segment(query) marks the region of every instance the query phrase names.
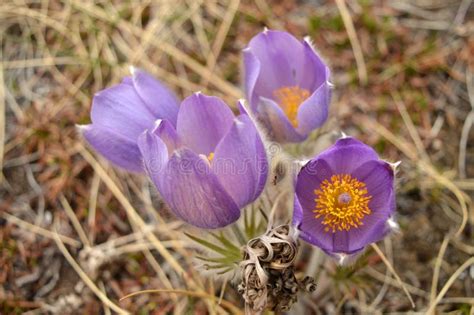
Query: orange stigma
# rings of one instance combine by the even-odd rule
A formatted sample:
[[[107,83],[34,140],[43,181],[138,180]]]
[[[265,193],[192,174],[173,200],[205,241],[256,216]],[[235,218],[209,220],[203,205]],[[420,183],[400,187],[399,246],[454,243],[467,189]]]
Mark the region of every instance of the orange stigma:
[[[353,228],[357,228],[363,225],[362,219],[371,213],[371,211],[368,205],[372,197],[368,193],[365,183],[360,181],[348,174],[342,174],[338,175],[333,175],[330,180],[324,180],[321,184],[319,188],[314,190],[316,197],[315,199],[316,205],[313,211],[316,215],[316,218],[323,218],[322,224],[325,225],[325,231],[333,233],[337,231],[348,231]]]
[[[295,128],[298,125],[297,116],[299,106],[310,96],[310,92],[297,86],[286,87],[286,86],[278,89],[273,92],[275,98],[277,99],[280,106],[284,111],[290,121]]]

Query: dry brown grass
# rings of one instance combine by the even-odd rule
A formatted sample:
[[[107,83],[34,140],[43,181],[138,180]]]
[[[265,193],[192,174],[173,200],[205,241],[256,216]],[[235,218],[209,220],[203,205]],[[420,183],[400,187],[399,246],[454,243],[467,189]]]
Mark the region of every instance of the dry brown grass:
[[[184,97],[199,89],[222,97],[232,106],[240,96],[240,50],[264,26],[286,29],[298,36],[309,34],[332,68],[335,89],[329,126],[364,139],[390,161],[402,161],[398,178],[398,217],[400,231],[369,251],[351,268],[338,268],[320,252],[305,245],[299,265],[301,272],[316,276],[319,287],[313,296],[302,296],[294,314],[358,313],[363,314],[400,313],[474,313],[474,214],[473,203],[474,181],[474,77],[474,26],[471,0],[382,2],[378,1],[267,1],[212,0],[140,1],[12,0],[0,2],[0,241],[0,313],[45,312],[65,313],[216,314],[239,313],[243,304],[231,284],[224,286],[202,274],[193,261],[194,247],[180,232],[190,230],[167,213],[144,178],[117,171],[86,148],[74,129],[75,124],[88,122],[92,94],[121,80],[131,64],[146,69]],[[146,294],[119,301],[124,295],[146,289],[159,290],[159,294]],[[414,299],[414,310],[407,295]]]

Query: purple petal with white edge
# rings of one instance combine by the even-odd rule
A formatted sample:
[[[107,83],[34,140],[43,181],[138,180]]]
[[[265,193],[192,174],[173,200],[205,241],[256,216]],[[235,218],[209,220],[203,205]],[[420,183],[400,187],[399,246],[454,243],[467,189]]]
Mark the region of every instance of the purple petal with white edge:
[[[249,113],[246,107],[246,105],[245,100],[241,99],[237,102],[237,106],[239,110],[240,115],[241,114],[248,115],[249,117]]]
[[[378,160],[378,154],[369,146],[351,137],[347,137],[340,139],[332,146],[318,155],[318,158],[326,161],[330,166],[334,174],[350,174],[360,166],[366,162],[373,160]]]
[[[173,126],[169,121],[165,120],[157,120],[155,123],[155,127],[152,131],[152,133],[158,136],[166,145],[169,155],[171,155],[175,150],[179,148],[182,144],[176,131]]]
[[[299,134],[295,129],[288,119],[288,118],[280,107],[272,100],[264,98],[262,98],[258,108],[258,119],[264,124],[266,128],[269,132],[271,138],[277,141],[282,142],[298,142],[304,140],[306,136]]]
[[[315,200],[316,196],[314,192],[315,190],[320,188],[321,184],[325,179],[329,180],[333,174],[331,169],[327,162],[323,160],[319,159],[315,159],[308,162],[300,171],[297,177],[297,180],[295,188],[295,192],[298,196],[302,206],[305,210],[311,212],[315,216],[313,212],[316,205]]]
[[[145,169],[147,173],[156,185],[156,180],[164,176],[165,169],[168,161],[168,151],[165,143],[155,134],[149,130],[147,130],[141,134],[138,140],[138,146],[142,156]]]
[[[256,56],[253,54],[249,48],[245,48],[243,52],[244,60],[244,69],[245,67],[244,76],[245,74],[244,82],[244,86],[247,99],[249,100],[252,111],[256,111],[259,100],[259,96],[253,92],[260,72],[260,63]]]
[[[261,193],[265,185],[268,173],[268,164],[264,146],[256,127],[248,115],[243,114],[235,119],[231,128],[221,141],[216,148],[214,158],[212,161],[212,169],[221,183],[239,207],[243,207],[256,199]]]
[[[394,175],[393,170],[388,163],[380,160],[375,161],[373,160],[365,163],[356,169],[352,174],[352,176],[365,183],[369,194],[372,198],[369,204],[369,208],[376,209],[376,213],[383,214],[386,220],[394,212],[391,196],[394,189]]]
[[[132,67],[132,74],[133,84],[138,94],[143,101],[156,118],[165,119],[171,122],[175,127],[177,118],[179,106],[179,102],[177,97],[172,91],[146,72]]]
[[[316,207],[314,190],[319,188],[324,180],[329,179],[333,174],[327,162],[319,159],[315,159],[310,161],[303,167],[298,175],[295,191],[295,207],[293,221],[299,228],[301,232],[301,237],[306,241],[323,249],[328,250],[332,249],[333,243],[332,233],[328,233],[324,231],[325,226],[321,223],[324,218],[316,218],[316,215],[313,211]]]
[[[300,234],[300,238],[307,242],[320,248],[325,251],[331,251],[333,248],[333,240],[332,233],[328,233],[324,231],[325,226],[321,223],[323,219],[321,218],[315,218],[315,214],[311,211],[302,207],[301,202],[297,194],[294,194],[294,211],[293,224],[299,225]]]
[[[296,81],[300,87],[308,90],[312,92],[316,90],[324,83],[329,80],[330,71],[319,55],[314,49],[308,39],[306,37],[303,43],[304,47],[304,56],[302,56],[304,64],[302,71],[296,74]]]
[[[164,173],[152,178],[159,192],[172,211],[185,222],[198,227],[211,229],[223,227],[236,221],[240,215],[240,210],[232,198],[220,183],[218,179],[211,169],[207,161],[190,150],[185,148],[181,148],[172,155],[165,169]]]
[[[93,124],[105,129],[109,129],[125,138],[136,141],[140,134],[146,129],[152,127],[156,118],[148,109],[136,92],[133,86],[126,83],[122,83],[97,93],[93,98],[91,114],[91,119]]]
[[[184,144],[198,154],[208,155],[215,150],[217,145],[230,128],[234,119],[234,115],[229,107],[222,100],[217,97],[204,95],[201,93],[195,93],[185,99],[182,103],[178,114],[177,125],[177,131],[180,138]]]
[[[312,94],[312,95],[301,104],[298,110],[297,117],[298,125],[297,129],[300,134],[304,135],[308,135],[312,131],[317,128],[321,127],[327,119],[328,115],[328,109],[330,102],[331,89],[326,81]]]
[[[298,85],[297,76],[304,71],[304,48],[303,44],[287,32],[267,30],[254,36],[247,47],[260,63],[259,79],[257,81],[254,88],[254,93],[265,98],[273,98],[273,91],[284,86],[293,86]]]
[[[368,195],[373,196],[368,205],[371,212],[362,219],[363,225],[357,228],[353,228],[347,232],[349,237],[349,250],[353,251],[364,247],[383,238],[387,232],[386,222],[392,215],[394,211],[394,200],[395,196],[394,185],[394,176],[392,168],[386,162],[380,161],[370,161],[365,163],[355,170],[352,175],[360,181],[365,183],[368,191]]]
[[[95,125],[85,125],[83,126],[79,126],[79,130],[90,145],[103,156],[114,164],[129,171],[136,172],[142,172],[143,170],[140,151],[135,141],[133,141],[128,138],[121,135],[110,129]]]

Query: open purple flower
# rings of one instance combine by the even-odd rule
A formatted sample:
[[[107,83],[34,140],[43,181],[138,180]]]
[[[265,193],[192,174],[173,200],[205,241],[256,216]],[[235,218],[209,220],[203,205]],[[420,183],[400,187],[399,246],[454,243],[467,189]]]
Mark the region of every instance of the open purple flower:
[[[176,125],[179,101],[171,91],[146,72],[132,68],[132,76],[124,78],[121,83],[96,93],[92,102],[91,116],[92,124],[80,126],[81,132],[93,148],[114,164],[127,170],[137,172],[143,171],[140,152],[137,143],[137,139],[143,131],[154,126],[154,122],[158,119],[166,119],[171,125]]]
[[[251,109],[269,131],[270,135],[274,140],[282,142],[298,142],[304,140],[311,131],[321,126],[327,119],[331,93],[329,79],[330,71],[312,47],[308,39],[301,42],[286,32],[266,30],[254,37],[244,51],[245,83],[246,96],[251,105]]]
[[[186,99],[181,103],[177,119],[176,129],[166,120],[159,120],[154,129],[148,130],[141,135],[138,142],[147,172],[164,200],[175,214],[184,221],[201,228],[217,228],[225,226],[237,220],[240,215],[240,209],[256,199],[263,190],[267,178],[268,164],[263,143],[256,127],[239,102],[241,113],[237,118],[225,103],[218,98],[196,93]]]
[[[379,159],[375,151],[370,147],[352,138],[342,138],[334,145],[311,160],[302,168],[298,175],[296,184],[293,222],[300,230],[302,239],[322,249],[329,254],[352,254],[362,250],[367,245],[382,239],[389,230],[388,221],[393,214],[395,207],[394,172],[392,166],[386,162]]]

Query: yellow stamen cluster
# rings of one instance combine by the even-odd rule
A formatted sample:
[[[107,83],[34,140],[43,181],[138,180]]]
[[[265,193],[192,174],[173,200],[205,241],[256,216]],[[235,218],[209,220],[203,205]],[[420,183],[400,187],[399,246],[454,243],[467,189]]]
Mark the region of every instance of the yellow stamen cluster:
[[[214,157],[214,152],[210,152],[208,156],[207,157],[208,161],[211,162],[212,162],[212,161]]]
[[[314,212],[317,218],[323,217],[322,223],[325,227],[325,232],[348,231],[352,228],[357,228],[363,224],[362,219],[371,212],[368,205],[372,197],[368,193],[365,183],[360,181],[348,174],[342,174],[338,175],[333,175],[330,180],[324,180],[321,184],[319,188],[314,190],[316,196],[315,200],[316,204]]]
[[[288,87],[283,87],[278,89],[273,92],[275,98],[277,99],[280,106],[282,108],[289,119],[293,126],[297,127],[298,123],[297,118],[298,109],[301,104],[310,96],[310,92],[297,86],[292,86]]]

